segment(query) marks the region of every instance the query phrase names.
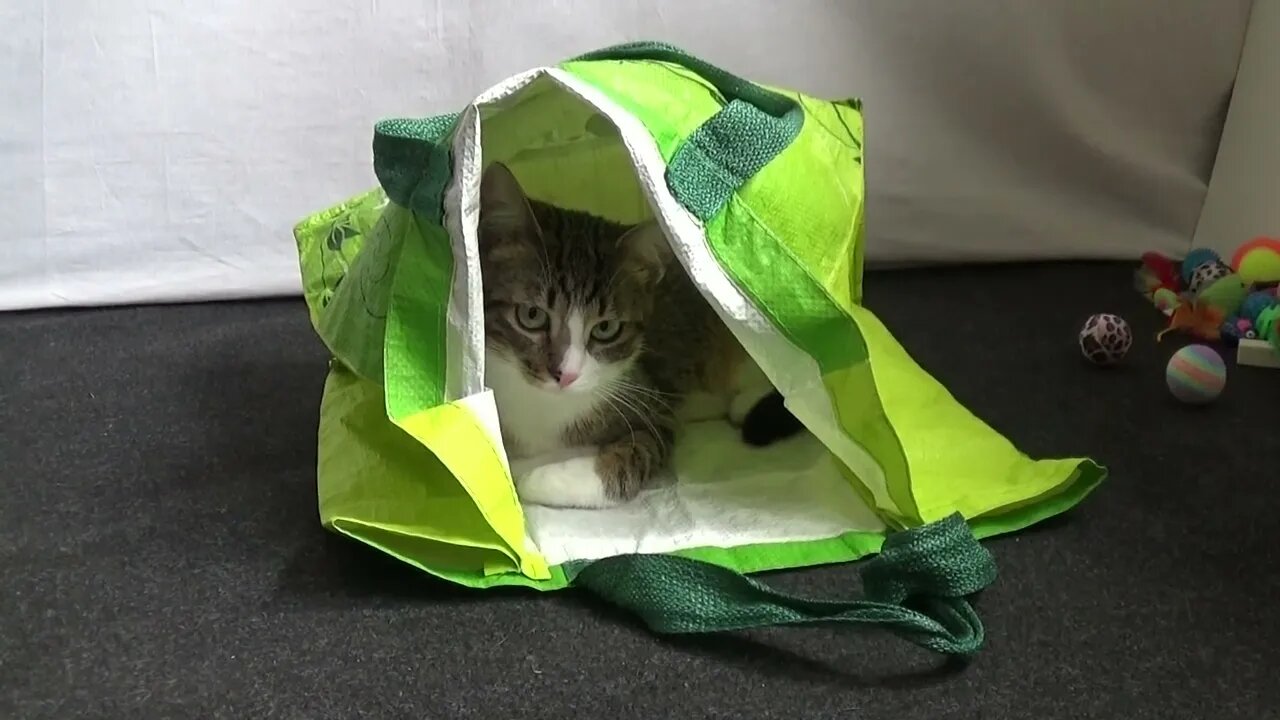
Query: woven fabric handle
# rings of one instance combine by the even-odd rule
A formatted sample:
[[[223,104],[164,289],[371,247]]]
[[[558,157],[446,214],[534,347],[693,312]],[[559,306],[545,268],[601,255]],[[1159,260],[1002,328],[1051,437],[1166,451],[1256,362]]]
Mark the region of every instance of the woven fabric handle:
[[[886,629],[918,645],[944,655],[973,656],[984,643],[984,627],[967,599],[993,582],[997,571],[991,554],[977,542],[962,517],[957,514],[932,524],[888,536],[880,553],[861,568],[866,600],[819,600],[802,598],[778,592],[751,578],[721,566],[672,555],[629,555],[602,559],[579,567],[573,583],[637,615],[654,631],[664,633],[703,633],[772,626],[822,623],[860,625]]]
[[[426,118],[381,120],[375,126],[373,145],[374,171],[379,183],[390,200],[403,207],[409,208],[437,223],[443,219],[443,193],[452,170],[451,155],[447,140],[459,116],[458,112]]]

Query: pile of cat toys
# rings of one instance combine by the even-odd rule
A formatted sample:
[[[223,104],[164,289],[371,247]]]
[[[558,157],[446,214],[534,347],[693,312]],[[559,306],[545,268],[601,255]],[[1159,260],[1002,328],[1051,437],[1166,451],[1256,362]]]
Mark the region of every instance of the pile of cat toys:
[[[1141,266],[1135,273],[1135,285],[1169,320],[1168,327],[1160,335],[1180,330],[1200,340],[1237,346],[1237,363],[1280,368],[1280,297],[1276,294],[1280,281],[1280,238],[1258,238],[1241,245],[1228,261],[1208,248],[1196,248],[1180,261],[1157,253],[1144,253]]]

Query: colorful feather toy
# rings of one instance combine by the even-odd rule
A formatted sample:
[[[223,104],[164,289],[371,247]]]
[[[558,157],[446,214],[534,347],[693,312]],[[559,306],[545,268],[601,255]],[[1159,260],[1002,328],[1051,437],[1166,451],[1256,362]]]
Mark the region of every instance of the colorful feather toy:
[[[1223,310],[1214,306],[1195,302],[1186,302],[1174,309],[1169,319],[1169,327],[1157,334],[1157,342],[1167,333],[1177,330],[1184,330],[1198,338],[1211,341],[1218,340],[1221,335],[1221,328],[1225,318],[1225,314]]]

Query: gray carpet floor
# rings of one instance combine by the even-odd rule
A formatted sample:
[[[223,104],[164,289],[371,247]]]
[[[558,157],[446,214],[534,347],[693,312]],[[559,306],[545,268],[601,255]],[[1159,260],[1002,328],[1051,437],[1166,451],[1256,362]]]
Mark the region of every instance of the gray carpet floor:
[[[1175,403],[1163,386],[1163,364],[1181,340],[1154,341],[1158,315],[1129,289],[1128,265],[1063,264],[872,273],[867,301],[914,356],[974,411],[1033,455],[1090,455],[1110,467],[1111,478],[1077,510],[1021,534],[989,541],[1002,575],[978,603],[989,633],[986,649],[968,666],[949,665],[891,636],[839,628],[775,629],[706,637],[663,638],[579,592],[469,591],[450,586],[324,532],[318,524],[313,480],[317,408],[327,360],[298,301],[22,313],[0,316],[0,663],[0,718],[612,718],[1153,718],[1280,718],[1280,565],[1276,542],[1280,535],[1280,371],[1231,368],[1226,393],[1216,404],[1198,410]],[[1074,335],[1088,313],[1118,311],[1129,318],[1138,336],[1127,367],[1101,372],[1082,363]],[[817,596],[848,597],[859,592],[856,566],[841,566],[769,575],[778,587]]]

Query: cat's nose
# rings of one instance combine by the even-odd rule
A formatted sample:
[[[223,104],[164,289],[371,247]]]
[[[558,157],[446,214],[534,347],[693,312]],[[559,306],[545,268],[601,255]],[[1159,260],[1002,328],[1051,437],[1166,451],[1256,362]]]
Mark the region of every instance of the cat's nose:
[[[559,371],[554,374],[560,388],[566,388],[576,381],[580,376],[578,372],[570,371]]]

